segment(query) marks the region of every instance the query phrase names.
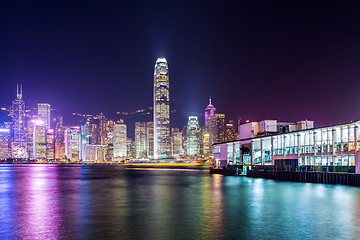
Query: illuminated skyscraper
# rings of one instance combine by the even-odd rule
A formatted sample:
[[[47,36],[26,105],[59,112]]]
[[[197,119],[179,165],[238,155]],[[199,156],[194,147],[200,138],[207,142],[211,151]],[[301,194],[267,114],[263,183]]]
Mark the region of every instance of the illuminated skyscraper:
[[[146,126],[147,126],[146,132],[147,136],[147,157],[150,159],[154,158],[154,123],[152,122],[147,122]]]
[[[170,157],[170,117],[169,94],[169,73],[168,66],[167,62],[165,58],[158,58],[155,65],[154,72],[154,107],[153,111],[154,115],[154,158],[156,159]]]
[[[47,148],[46,139],[47,132],[46,130],[46,126],[44,122],[40,120],[36,120],[34,123],[33,136],[33,159],[35,160],[44,159],[42,160],[46,159],[47,155],[46,152]]]
[[[113,136],[114,144],[113,142],[114,159],[117,160],[121,160],[118,158],[121,158],[126,157],[127,153],[127,126],[124,124],[115,124],[113,128]]]
[[[229,120],[229,121],[225,126],[225,133],[224,140],[225,142],[229,142],[232,141],[237,140],[237,139],[236,135],[237,136],[233,120]]]
[[[206,107],[205,112],[205,129],[203,141],[203,147],[204,155],[207,156],[211,155],[211,150],[212,138],[211,133],[212,135],[213,131],[211,128],[211,119],[214,117],[216,109],[212,104],[211,101],[211,96],[209,99],[209,105]]]
[[[210,136],[211,144],[220,143],[225,141],[225,114],[215,114],[214,116],[210,117],[209,122]]]
[[[38,120],[42,120],[40,121],[44,122],[46,129],[49,129],[50,127],[50,104],[44,103],[38,103]]]
[[[27,136],[25,130],[25,103],[23,99],[22,98],[22,85],[18,86],[17,84],[17,99],[14,100],[12,104],[12,111],[13,133],[13,137],[11,149],[12,151],[12,158],[20,158],[24,159],[27,158]]]
[[[179,131],[179,128],[172,128],[172,148],[172,156],[175,158],[179,158],[182,154],[182,149],[183,139],[181,131]]]
[[[200,154],[199,132],[199,127],[198,120],[197,116],[190,116],[188,120],[187,133],[187,143],[188,147],[187,148],[187,155],[190,156],[195,156]]]
[[[210,131],[209,126],[209,122],[210,118],[214,116],[216,109],[212,104],[211,101],[211,96],[209,99],[209,104],[205,110],[205,133],[209,133]]]
[[[80,127],[78,126],[73,126],[71,127],[66,129],[65,132],[65,154],[67,159],[70,159],[70,161],[79,161],[80,159],[81,140],[81,136]]]
[[[0,128],[0,159],[3,160],[4,160],[9,158],[9,146],[10,134],[10,130],[6,128]]]
[[[80,158],[81,160],[85,160],[86,156],[86,148],[88,144],[87,129],[88,125],[81,125],[80,130],[81,135],[80,154]]]
[[[55,152],[54,135],[54,130],[52,129],[48,129],[47,132],[47,136],[46,140],[47,146],[47,159],[50,160],[55,159]]]
[[[144,122],[136,122],[135,125],[135,144],[136,158],[139,159],[143,158],[147,158],[147,144],[146,127],[146,123]]]

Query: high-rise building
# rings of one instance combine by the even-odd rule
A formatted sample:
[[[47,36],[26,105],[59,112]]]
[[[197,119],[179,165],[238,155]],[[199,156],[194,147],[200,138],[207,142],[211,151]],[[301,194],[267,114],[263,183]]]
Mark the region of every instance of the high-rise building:
[[[80,127],[78,126],[71,126],[65,130],[65,154],[67,159],[70,159],[70,161],[79,161],[80,159],[81,140],[81,136]]]
[[[209,122],[210,133],[211,143],[212,144],[218,143],[225,142],[225,114],[215,114],[214,116],[210,117]]]
[[[114,160],[114,147],[112,143],[111,143],[106,146],[105,147],[105,161],[106,161],[110,162]]]
[[[210,96],[209,101],[209,105],[206,107],[204,117],[205,115],[205,130],[208,134],[210,131],[209,126],[209,122],[210,118],[214,116],[215,114],[216,108],[212,105],[211,98]]]
[[[200,150],[199,133],[199,127],[198,120],[197,116],[189,116],[187,128],[187,146],[188,144],[187,151],[187,155],[192,157],[196,156],[200,154]]]
[[[60,142],[64,142],[64,133],[63,118],[61,116],[57,116],[59,117],[56,117],[55,130],[55,134],[54,138],[56,143]]]
[[[17,99],[15,99],[12,103],[12,116],[13,132],[13,136],[11,148],[11,153],[12,158],[16,158],[25,159],[27,158],[27,136],[25,130],[25,103],[23,99],[22,98],[22,85],[18,86],[17,84]]]
[[[36,120],[34,121],[33,138],[33,159],[36,160],[42,160],[46,159],[47,155],[47,147],[46,138],[47,132],[45,123],[41,120]]]
[[[188,149],[187,140],[187,128],[188,127],[184,126],[181,132],[182,134],[182,156],[187,156],[187,147]]]
[[[233,120],[229,120],[229,121],[225,126],[225,131],[224,142],[227,142],[237,140],[236,128],[234,124]]]
[[[136,154],[135,154],[137,159],[147,158],[147,144],[146,127],[146,123],[144,122],[136,122],[135,125],[135,148]]]
[[[0,159],[3,160],[4,160],[9,158],[9,146],[10,134],[10,130],[6,128],[0,128]]]
[[[108,126],[107,121],[105,116],[102,113],[96,117],[99,119],[99,131],[100,141],[99,143],[103,145],[107,145],[108,143],[108,139],[107,128]]]
[[[116,160],[120,160],[120,158],[123,158],[127,156],[127,126],[124,124],[115,124],[113,127],[113,142],[114,159]]]
[[[182,156],[182,148],[183,140],[181,131],[179,131],[179,128],[172,128],[172,132],[171,136],[172,142],[172,155],[174,158],[178,158]]]
[[[50,104],[46,103],[38,103],[38,120],[42,120],[40,121],[44,122],[46,129],[50,129]]]
[[[165,158],[170,157],[170,116],[169,93],[169,73],[168,66],[167,62],[165,58],[158,58],[155,65],[154,72],[154,107],[153,111],[154,115],[154,159]]]
[[[87,145],[86,150],[86,154],[85,161],[100,161],[100,162],[105,160],[105,146],[103,145]]]
[[[50,160],[55,159],[55,153],[54,136],[54,130],[52,129],[48,129],[47,132],[46,143],[47,141],[47,159]]]
[[[80,149],[80,158],[81,160],[85,160],[86,156],[86,148],[89,143],[88,141],[89,139],[87,135],[87,126],[89,125],[81,125],[80,127],[80,131],[81,137],[80,135],[81,140]]]
[[[133,142],[131,138],[127,138],[127,158],[132,159],[136,158],[135,157],[135,144],[134,140]]]
[[[211,123],[210,125],[211,120],[210,119],[214,117],[216,109],[212,104],[211,100],[211,96],[209,99],[209,105],[206,107],[205,112],[205,130],[203,138],[203,151],[205,156],[207,156],[211,155],[212,151],[211,150],[212,139],[211,134],[213,132],[211,129]]]
[[[152,122],[147,122],[146,127],[147,146],[147,156],[149,159],[153,159],[154,157],[154,123]]]

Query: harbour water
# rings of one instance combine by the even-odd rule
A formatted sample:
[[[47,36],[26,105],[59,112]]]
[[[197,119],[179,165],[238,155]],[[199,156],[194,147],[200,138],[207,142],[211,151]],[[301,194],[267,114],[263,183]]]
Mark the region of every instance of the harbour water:
[[[210,175],[208,171],[192,170],[138,169],[126,169],[117,165],[32,165],[0,165],[0,239],[360,239],[360,188],[347,186],[288,182],[233,176]]]

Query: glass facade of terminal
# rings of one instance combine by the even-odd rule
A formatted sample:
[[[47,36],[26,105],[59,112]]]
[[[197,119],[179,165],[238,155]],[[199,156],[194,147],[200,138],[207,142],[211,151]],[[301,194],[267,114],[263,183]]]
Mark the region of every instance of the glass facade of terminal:
[[[355,159],[360,148],[360,121],[351,122],[351,123],[326,127],[309,129],[262,137],[254,138],[231,142],[214,145],[213,148],[214,157],[220,160],[225,160],[224,157],[226,156],[227,164],[254,165],[277,165],[277,161],[283,161],[295,160],[293,165],[302,166],[355,166]],[[222,144],[226,144],[226,154],[220,152]]]

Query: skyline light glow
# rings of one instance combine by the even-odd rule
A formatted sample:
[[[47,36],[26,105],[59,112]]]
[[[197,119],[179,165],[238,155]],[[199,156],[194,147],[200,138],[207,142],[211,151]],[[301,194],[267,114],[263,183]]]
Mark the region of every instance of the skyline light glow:
[[[0,97],[1,107],[10,107],[9,99],[13,99],[13,86],[19,82],[24,86],[27,106],[33,106],[40,102],[47,102],[63,113],[82,112],[88,114],[128,112],[150,106],[152,101],[152,93],[148,89],[152,87],[151,76],[153,62],[161,55],[171,62],[172,90],[170,101],[175,109],[188,112],[202,112],[208,96],[213,96],[219,109],[232,119],[241,118],[250,120],[273,119],[292,121],[299,119],[313,119],[320,126],[329,124],[346,122],[360,118],[360,112],[357,91],[360,87],[358,66],[360,53],[358,28],[360,17],[357,12],[360,3],[353,2],[348,4],[334,3],[324,4],[258,2],[230,4],[221,3],[204,6],[199,3],[191,3],[191,9],[187,2],[175,3],[168,2],[161,5],[161,16],[153,15],[160,9],[148,3],[143,9],[139,3],[97,3],[89,0],[85,9],[81,3],[73,3],[70,8],[60,8],[54,3],[34,5],[28,2],[17,4],[5,2],[1,10],[1,19],[7,23],[2,30],[1,46],[5,46],[0,57],[2,86]],[[160,31],[153,31],[154,25]]]

